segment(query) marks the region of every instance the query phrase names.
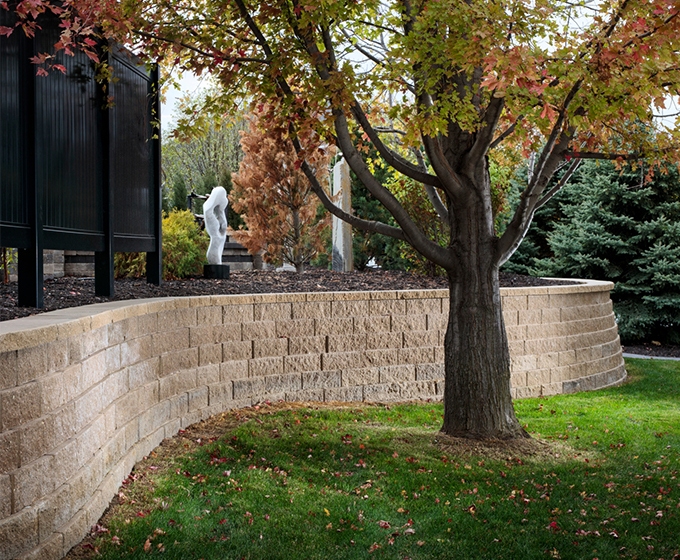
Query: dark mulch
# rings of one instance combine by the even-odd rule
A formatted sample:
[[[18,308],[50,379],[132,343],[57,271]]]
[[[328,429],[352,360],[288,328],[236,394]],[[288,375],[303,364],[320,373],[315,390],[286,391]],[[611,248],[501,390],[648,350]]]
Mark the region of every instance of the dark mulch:
[[[447,288],[446,278],[434,278],[397,271],[370,270],[362,272],[341,273],[320,269],[311,269],[303,273],[266,271],[233,271],[229,280],[219,280],[196,278],[163,282],[161,286],[150,285],[143,279],[120,279],[115,281],[114,298],[95,296],[94,279],[67,277],[44,281],[44,309],[17,307],[17,283],[0,284],[0,322],[48,311],[102,302],[157,297],[260,293],[281,293],[335,291],[364,291]],[[562,283],[533,277],[505,274],[501,274],[501,285],[505,287],[552,285]]]
[[[642,343],[622,346],[624,353],[635,354],[656,357],[665,357],[680,358],[680,346],[669,345],[653,343]]]

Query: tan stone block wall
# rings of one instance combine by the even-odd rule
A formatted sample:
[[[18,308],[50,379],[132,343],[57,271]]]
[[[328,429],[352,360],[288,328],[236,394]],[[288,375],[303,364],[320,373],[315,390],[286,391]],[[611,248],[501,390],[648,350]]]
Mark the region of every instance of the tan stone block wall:
[[[170,298],[101,304],[0,323],[0,544],[0,560],[18,557],[61,558],[95,523],[135,463],[178,429],[221,411],[247,406],[263,400],[390,401],[443,398],[443,343],[448,311],[446,290],[425,291],[287,294]],[[523,397],[594,389],[620,382],[626,376],[609,296],[611,284],[591,282],[576,286],[501,290],[512,359],[513,397]]]

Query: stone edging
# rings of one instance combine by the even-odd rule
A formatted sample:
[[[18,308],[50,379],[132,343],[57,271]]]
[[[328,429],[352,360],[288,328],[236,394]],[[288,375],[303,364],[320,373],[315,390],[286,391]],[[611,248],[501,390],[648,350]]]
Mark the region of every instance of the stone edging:
[[[61,558],[96,522],[136,462],[179,429],[221,411],[248,406],[261,400],[378,401],[441,398],[443,391],[443,343],[448,301],[446,290],[237,295],[121,301],[67,309],[0,323],[0,558]],[[612,283],[587,281],[577,285],[501,289],[512,360],[513,397],[535,396],[600,388],[621,382],[626,377],[609,294]]]

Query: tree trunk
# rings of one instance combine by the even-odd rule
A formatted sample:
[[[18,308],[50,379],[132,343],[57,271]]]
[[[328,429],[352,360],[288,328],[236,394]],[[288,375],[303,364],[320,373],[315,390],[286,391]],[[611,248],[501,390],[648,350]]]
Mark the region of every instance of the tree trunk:
[[[456,228],[455,265],[448,271],[450,298],[448,325],[445,341],[445,367],[444,422],[442,431],[450,436],[478,439],[507,439],[528,437],[515,416],[510,389],[510,356],[501,305],[497,258],[495,248],[496,240],[490,220],[490,210],[478,198],[466,208],[458,209],[451,224]]]

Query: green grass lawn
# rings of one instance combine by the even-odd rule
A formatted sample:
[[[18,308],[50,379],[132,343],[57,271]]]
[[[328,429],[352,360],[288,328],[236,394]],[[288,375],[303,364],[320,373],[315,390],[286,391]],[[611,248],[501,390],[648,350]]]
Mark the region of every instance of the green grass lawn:
[[[669,560],[680,556],[680,362],[627,360],[630,382],[620,387],[591,393],[516,401],[517,414],[532,436],[543,441],[544,452],[530,455],[511,448],[468,454],[445,445],[438,433],[443,409],[439,403],[268,411],[266,407],[237,424],[221,440],[193,445],[183,456],[149,458],[138,467],[120,493],[122,504],[109,514],[99,536],[91,543],[104,558],[259,559],[395,558],[508,559],[558,558],[589,559],[636,558]]]

